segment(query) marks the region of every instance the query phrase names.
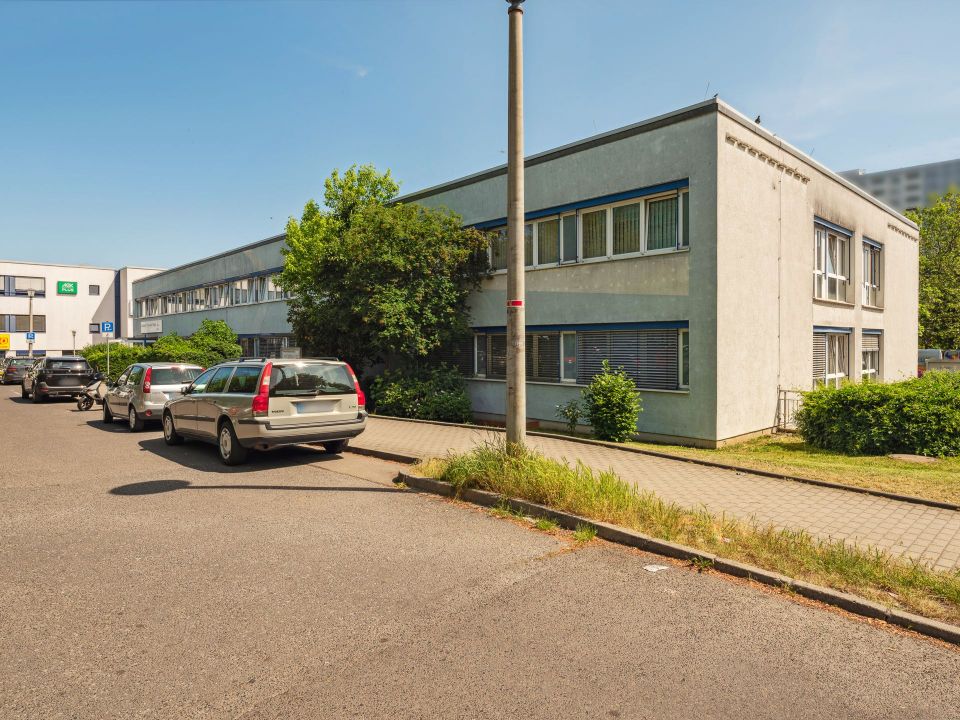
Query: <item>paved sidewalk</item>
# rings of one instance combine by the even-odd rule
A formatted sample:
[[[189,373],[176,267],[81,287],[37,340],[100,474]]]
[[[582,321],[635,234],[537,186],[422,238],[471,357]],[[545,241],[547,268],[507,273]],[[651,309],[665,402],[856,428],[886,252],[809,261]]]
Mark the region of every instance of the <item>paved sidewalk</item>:
[[[552,438],[528,436],[528,444],[550,457],[581,461],[596,469],[613,469],[622,478],[686,507],[706,506],[711,511],[794,529],[805,529],[818,536],[847,540],[915,558],[942,570],[960,567],[960,512],[899,501],[869,495],[749,474]],[[463,451],[485,441],[503,438],[502,433],[477,429],[370,418],[366,432],[351,442],[351,446],[419,457],[441,456],[450,451]]]

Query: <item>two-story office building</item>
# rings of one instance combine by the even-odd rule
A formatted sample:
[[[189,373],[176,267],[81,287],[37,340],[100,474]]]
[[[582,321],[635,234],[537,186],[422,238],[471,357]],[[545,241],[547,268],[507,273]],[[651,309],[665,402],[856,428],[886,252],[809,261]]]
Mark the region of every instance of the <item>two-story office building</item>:
[[[711,446],[768,430],[775,425],[781,391],[863,378],[897,380],[914,374],[917,345],[918,236],[910,221],[720,101],[712,100],[530,157],[526,160],[527,359],[529,419],[555,423],[557,404],[576,398],[606,358],[632,376],[644,401],[637,432],[645,437]],[[222,317],[260,344],[264,338],[290,336],[284,310],[270,309],[270,276],[281,267],[282,236],[137,282],[134,290],[149,329],[191,332],[202,316]],[[449,207],[468,224],[493,231],[490,276],[470,299],[473,339],[443,354],[465,373],[477,418],[500,421],[505,413],[506,305],[505,252],[506,167],[499,167],[402,197],[399,201]],[[223,292],[226,288],[228,307],[210,307]]]
[[[106,341],[98,330],[104,322],[113,322],[115,339],[129,339],[133,334],[133,305],[131,295],[133,281],[158,271],[152,268],[125,267],[121,269],[18,261],[0,261],[0,356],[25,356],[32,352],[36,356],[69,354],[89,344]],[[27,337],[32,330],[35,340],[31,343]]]

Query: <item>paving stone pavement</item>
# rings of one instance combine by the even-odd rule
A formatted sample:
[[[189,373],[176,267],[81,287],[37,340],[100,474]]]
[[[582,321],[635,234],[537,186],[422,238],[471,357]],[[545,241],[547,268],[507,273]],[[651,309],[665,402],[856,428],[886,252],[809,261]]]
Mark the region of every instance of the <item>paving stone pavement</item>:
[[[960,567],[960,512],[858,493],[754,475],[553,438],[528,436],[528,444],[550,457],[572,461],[578,460],[595,469],[612,469],[622,478],[687,508],[704,506],[711,511],[791,529],[804,529],[819,536],[879,547],[895,554],[916,558],[938,569],[951,570]],[[502,432],[377,418],[370,418],[366,432],[351,442],[351,446],[424,458],[467,450],[478,444],[503,438]]]

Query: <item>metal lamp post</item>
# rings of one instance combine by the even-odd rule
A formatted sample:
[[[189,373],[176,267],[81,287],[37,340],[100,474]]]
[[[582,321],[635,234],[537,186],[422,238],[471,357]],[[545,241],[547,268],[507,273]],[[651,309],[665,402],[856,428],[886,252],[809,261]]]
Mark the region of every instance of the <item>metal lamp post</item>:
[[[28,303],[29,323],[29,329],[30,337],[33,337],[34,328],[33,305],[33,301],[35,293],[35,289],[28,289],[27,294],[29,299]],[[29,339],[28,344],[28,357],[33,358],[34,354],[33,351],[34,341]]]
[[[524,191],[523,96],[522,0],[506,0],[509,4],[508,137],[507,244],[507,346],[506,369],[507,402],[506,413],[506,436],[508,449],[524,445],[526,432],[525,330]]]

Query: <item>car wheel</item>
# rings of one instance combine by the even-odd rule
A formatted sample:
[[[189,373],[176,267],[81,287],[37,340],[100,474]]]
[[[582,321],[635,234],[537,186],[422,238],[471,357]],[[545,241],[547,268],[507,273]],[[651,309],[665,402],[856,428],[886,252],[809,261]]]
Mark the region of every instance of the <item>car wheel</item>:
[[[218,434],[218,447],[221,459],[226,465],[236,465],[241,464],[247,460],[248,450],[240,445],[232,425],[229,421],[224,421],[220,426]]]
[[[162,422],[164,439],[167,445],[179,445],[184,442],[184,438],[176,430],[171,413],[168,412],[163,414]]]
[[[29,398],[29,394],[26,389],[24,385],[21,385],[21,399],[25,399]]]
[[[102,420],[104,424],[109,424],[113,422],[113,416],[105,399],[103,406],[103,416]]]
[[[330,441],[323,443],[322,442],[325,452],[332,454],[339,454],[345,451],[348,445],[349,441],[345,439],[342,440]]]
[[[32,401],[35,403],[39,403],[43,402],[43,397],[41,393],[37,391],[35,386],[31,394]]]
[[[138,416],[134,407],[130,405],[128,412],[128,429],[132,432],[140,432],[144,427],[144,420]]]

